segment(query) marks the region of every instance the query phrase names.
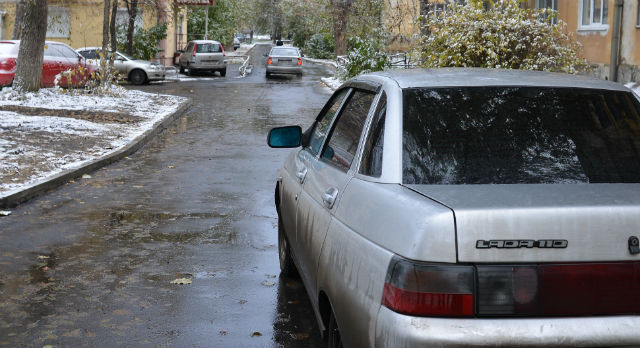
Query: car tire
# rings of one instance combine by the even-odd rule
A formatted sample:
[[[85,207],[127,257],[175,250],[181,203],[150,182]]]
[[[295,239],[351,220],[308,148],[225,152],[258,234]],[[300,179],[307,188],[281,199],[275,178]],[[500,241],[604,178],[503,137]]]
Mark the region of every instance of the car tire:
[[[185,69],[183,65],[181,63],[179,66],[179,71],[182,75],[183,74],[185,73]]]
[[[131,71],[129,75],[129,81],[133,84],[137,85],[141,85],[147,82],[147,77],[146,73],[142,70],[138,69]]]
[[[327,348],[342,348],[343,346],[339,329],[336,320],[335,316],[332,311],[330,316],[329,323],[327,331]]]
[[[219,71],[220,72],[220,76],[223,77],[227,76],[226,75],[226,73],[227,69],[225,68]]]
[[[186,68],[187,70],[187,76],[194,76],[194,73],[190,67],[188,63]]]
[[[280,216],[278,219],[278,251],[281,273],[283,275],[289,277],[297,277],[298,273],[292,258],[290,246],[283,227],[282,222]]]
[[[271,75],[271,73],[267,72],[266,71],[266,76],[268,79]]]

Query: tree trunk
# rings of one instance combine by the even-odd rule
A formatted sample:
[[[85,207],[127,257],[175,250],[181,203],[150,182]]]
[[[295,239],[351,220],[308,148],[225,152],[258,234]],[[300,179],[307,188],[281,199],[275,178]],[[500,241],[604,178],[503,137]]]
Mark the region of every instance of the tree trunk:
[[[331,0],[332,9],[333,15],[334,29],[335,45],[335,56],[341,56],[346,54],[347,45],[346,40],[346,36],[348,23],[349,11],[352,4],[352,0]]]
[[[17,61],[17,66],[15,75],[13,85],[17,90],[28,91],[37,91],[41,87],[42,79],[43,59],[44,49],[47,27],[47,12],[48,14],[47,0],[24,0],[24,8],[21,35],[21,41]]]
[[[23,19],[24,15],[24,0],[17,0],[16,3],[16,13],[13,31],[12,38],[14,40],[19,40],[21,39]]]
[[[127,9],[129,16],[129,20],[127,33],[126,44],[126,53],[133,56],[133,38],[135,25],[135,21],[137,14],[137,8],[138,0],[131,0],[127,2]]]
[[[117,49],[116,18],[118,6],[118,0],[113,0],[112,5],[111,15],[109,29],[110,35],[111,49],[109,57],[109,65],[112,70],[113,68],[115,56],[115,53]]]
[[[107,51],[108,53],[109,38],[109,34],[110,12],[110,0],[104,0],[103,19],[102,43],[102,51],[105,55]],[[117,0],[113,1],[117,3]]]

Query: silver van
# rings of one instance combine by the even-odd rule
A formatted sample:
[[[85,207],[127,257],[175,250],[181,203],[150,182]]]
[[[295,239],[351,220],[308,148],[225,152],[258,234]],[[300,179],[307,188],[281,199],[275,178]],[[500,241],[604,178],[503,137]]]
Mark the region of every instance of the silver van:
[[[197,72],[205,71],[209,71],[213,72],[218,71],[222,77],[226,76],[227,61],[225,52],[223,46],[220,42],[211,40],[194,40],[189,42],[187,46],[180,56],[178,64],[180,73],[186,73],[190,76]]]

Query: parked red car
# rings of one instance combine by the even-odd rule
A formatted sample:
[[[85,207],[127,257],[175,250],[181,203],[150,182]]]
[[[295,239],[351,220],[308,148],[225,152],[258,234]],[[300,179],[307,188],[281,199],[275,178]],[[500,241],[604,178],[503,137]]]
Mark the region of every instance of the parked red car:
[[[57,74],[69,71],[69,74],[63,74],[58,80],[58,85],[62,87],[79,86],[83,86],[87,81],[91,75],[97,68],[93,65],[87,63],[85,59],[69,46],[63,43],[47,41],[45,45],[43,61],[42,83],[42,87],[54,87]],[[0,86],[8,86],[12,84],[15,74],[20,40],[5,40],[0,42]]]

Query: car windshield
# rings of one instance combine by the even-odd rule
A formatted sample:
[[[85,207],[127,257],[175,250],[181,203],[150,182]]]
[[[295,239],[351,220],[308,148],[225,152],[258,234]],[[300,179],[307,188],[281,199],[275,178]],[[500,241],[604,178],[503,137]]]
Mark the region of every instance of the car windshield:
[[[296,49],[292,48],[278,48],[276,49],[272,49],[271,53],[269,54],[272,56],[287,56],[296,57],[298,56],[298,52]]]
[[[408,89],[403,92],[403,182],[407,184],[516,184],[539,183],[640,183],[640,104],[631,92],[568,88],[511,87],[466,87],[430,89],[420,88]]]
[[[0,56],[16,56],[18,52],[18,49],[19,45],[13,43],[7,42],[3,42],[5,43],[0,43]]]
[[[134,58],[134,57],[122,52],[118,51],[117,50],[117,54],[127,59],[128,60],[136,60],[136,58]]]
[[[196,53],[217,53],[222,52],[221,48],[219,44],[211,43],[198,43],[196,47]]]

